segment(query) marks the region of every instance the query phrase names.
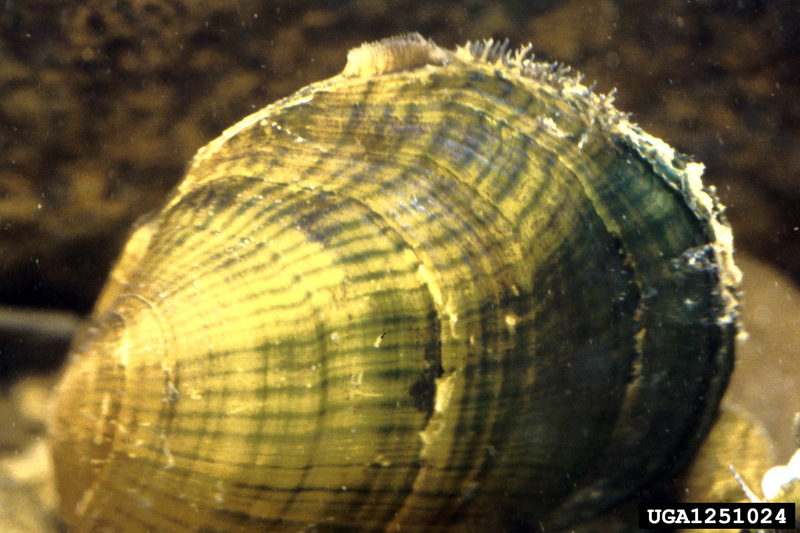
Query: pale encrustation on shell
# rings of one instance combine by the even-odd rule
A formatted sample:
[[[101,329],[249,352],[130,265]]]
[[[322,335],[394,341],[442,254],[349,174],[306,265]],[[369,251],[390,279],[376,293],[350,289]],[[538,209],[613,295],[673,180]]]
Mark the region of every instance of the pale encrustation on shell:
[[[509,53],[506,45],[486,40],[447,51],[413,33],[354,49],[342,74],[308,87],[244,119],[197,153],[183,181],[163,206],[135,230],[74,352],[60,388],[52,433],[63,520],[73,531],[509,531],[563,528],[631,497],[683,461],[710,426],[731,367],[738,271],[733,264],[731,236],[713,192],[701,184],[702,167],[641,130],[612,106],[612,97],[596,95],[564,67],[532,61],[528,47]]]

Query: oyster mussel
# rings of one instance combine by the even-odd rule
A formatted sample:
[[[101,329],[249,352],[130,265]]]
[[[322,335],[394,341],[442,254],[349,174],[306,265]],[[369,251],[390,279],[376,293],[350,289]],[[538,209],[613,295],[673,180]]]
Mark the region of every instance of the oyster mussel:
[[[184,179],[162,208],[137,227],[73,353],[61,386],[52,432],[63,519],[75,531],[285,531],[445,531],[558,529],[601,512],[651,484],[690,453],[710,426],[731,367],[738,272],[732,262],[730,233],[715,197],[700,181],[701,167],[644,132],[562,66],[532,61],[526,48],[512,52],[490,40],[447,51],[415,34],[368,44],[352,51],[343,74],[308,87],[246,118],[197,153]]]

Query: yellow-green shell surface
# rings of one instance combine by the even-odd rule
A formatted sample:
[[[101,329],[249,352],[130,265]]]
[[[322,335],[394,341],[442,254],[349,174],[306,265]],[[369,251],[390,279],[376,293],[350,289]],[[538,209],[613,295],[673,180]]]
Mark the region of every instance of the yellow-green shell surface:
[[[248,117],[201,150],[169,202],[135,232],[73,356],[60,389],[53,434],[62,514],[75,531],[459,531],[512,531],[540,525],[554,529],[607,508],[652,482],[695,446],[711,422],[731,366],[737,272],[730,258],[730,236],[712,194],[700,184],[701,168],[635,127],[610,104],[556,66],[537,63],[489,41],[446,51],[413,34],[354,49],[343,74],[309,87]]]

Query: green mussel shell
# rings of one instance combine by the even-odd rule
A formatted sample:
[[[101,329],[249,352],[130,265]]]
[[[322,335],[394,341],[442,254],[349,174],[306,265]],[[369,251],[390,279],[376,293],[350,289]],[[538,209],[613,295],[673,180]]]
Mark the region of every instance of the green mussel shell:
[[[184,180],[161,209],[140,223],[76,347],[60,388],[54,421],[53,444],[64,521],[74,531],[523,531],[564,528],[630,498],[685,460],[710,426],[732,365],[738,273],[731,259],[731,235],[712,192],[699,181],[703,168],[642,131],[612,106],[611,97],[596,95],[563,67],[540,63],[490,40],[446,51],[414,34],[354,49],[343,74],[301,90],[239,122],[197,154]]]

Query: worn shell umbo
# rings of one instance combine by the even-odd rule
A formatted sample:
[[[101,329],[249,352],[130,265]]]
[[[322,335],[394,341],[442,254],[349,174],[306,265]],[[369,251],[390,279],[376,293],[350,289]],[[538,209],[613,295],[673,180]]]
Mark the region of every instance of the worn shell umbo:
[[[52,434],[63,518],[73,531],[504,531],[562,527],[595,514],[633,495],[675,466],[700,440],[711,422],[731,368],[738,272],[731,261],[731,235],[713,193],[700,183],[701,167],[645,133],[563,67],[531,61],[526,48],[514,53],[489,40],[447,51],[414,34],[362,46],[352,52],[343,74],[310,86],[248,117],[198,152],[183,181],[164,206],[134,232],[73,354],[60,389]]]

